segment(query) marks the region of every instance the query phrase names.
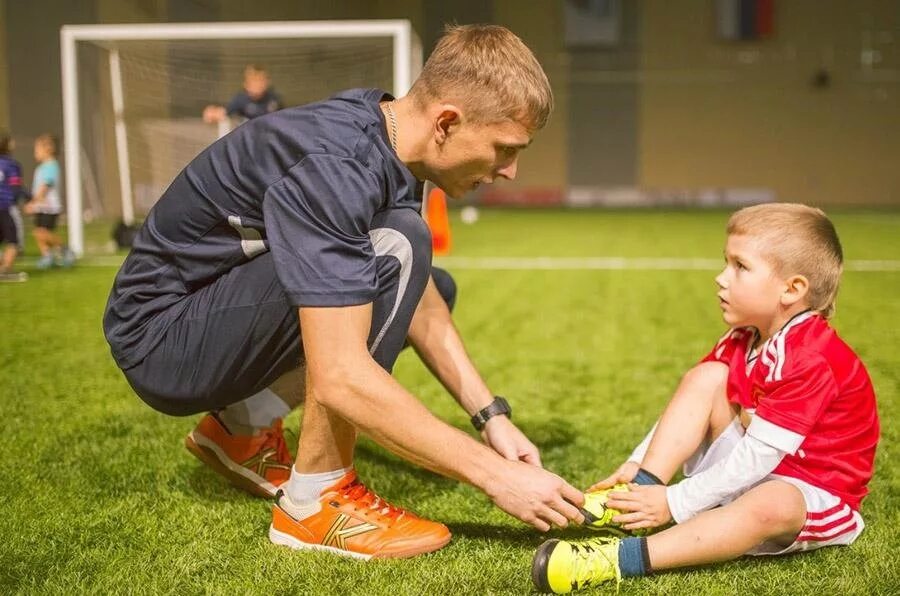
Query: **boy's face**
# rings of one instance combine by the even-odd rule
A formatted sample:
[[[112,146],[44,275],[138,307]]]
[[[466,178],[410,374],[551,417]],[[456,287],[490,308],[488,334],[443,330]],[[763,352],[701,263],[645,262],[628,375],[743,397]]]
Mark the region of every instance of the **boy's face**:
[[[44,161],[50,157],[50,152],[48,147],[46,143],[42,142],[35,142],[34,147],[34,157],[36,161]]]
[[[773,268],[760,252],[757,239],[744,235],[730,235],[727,240],[725,251],[726,266],[715,279],[719,289],[718,295],[724,321],[731,327],[753,326],[765,334],[771,327],[778,316],[782,298],[788,286],[787,281],[777,274]]]
[[[436,157],[430,168],[432,172],[429,178],[452,197],[457,198],[485,183],[492,183],[499,177],[511,180],[516,177],[518,155],[531,142],[531,133],[521,124],[509,120],[488,124],[457,121],[449,126],[449,130],[439,145]]]
[[[264,73],[254,72],[245,74],[244,79],[244,88],[251,99],[256,100],[263,96],[268,88],[270,83],[268,75]]]

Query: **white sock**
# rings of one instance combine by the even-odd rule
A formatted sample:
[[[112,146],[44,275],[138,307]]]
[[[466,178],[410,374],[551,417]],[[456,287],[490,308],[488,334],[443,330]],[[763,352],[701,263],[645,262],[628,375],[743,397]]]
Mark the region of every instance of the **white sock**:
[[[290,407],[274,392],[267,388],[254,395],[220,410],[216,413],[220,420],[232,433],[242,435],[252,435],[260,429],[270,427],[279,419],[284,418],[290,411]]]
[[[330,486],[354,468],[350,467],[322,473],[302,474],[292,467],[290,478],[284,487],[285,492],[293,504],[301,507],[316,503],[324,490]]]

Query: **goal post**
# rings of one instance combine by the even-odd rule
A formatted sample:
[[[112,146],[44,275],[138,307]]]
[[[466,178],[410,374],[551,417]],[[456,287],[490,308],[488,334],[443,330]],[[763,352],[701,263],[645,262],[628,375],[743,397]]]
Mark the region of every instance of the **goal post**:
[[[271,64],[272,84],[288,106],[322,99],[344,88],[365,86],[382,87],[401,97],[407,92],[422,65],[422,47],[408,20],[372,20],[364,21],[312,21],[88,25],[64,25],[61,30],[61,52],[66,203],[70,248],[78,255],[85,254],[84,215],[116,215],[128,224],[141,214],[186,163],[203,148],[227,130],[227,126],[203,125],[198,107],[204,102],[225,104],[224,90],[237,91],[241,83],[234,78],[250,63]]]

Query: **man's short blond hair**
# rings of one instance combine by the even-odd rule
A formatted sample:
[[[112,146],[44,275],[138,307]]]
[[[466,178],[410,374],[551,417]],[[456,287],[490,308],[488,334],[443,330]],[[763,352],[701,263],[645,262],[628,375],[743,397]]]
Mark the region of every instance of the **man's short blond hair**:
[[[541,66],[531,51],[520,38],[504,27],[493,25],[447,26],[409,93],[422,105],[435,100],[460,105],[472,122],[489,123],[511,120],[522,124],[531,130],[541,129],[546,124],[553,107],[553,97],[549,81]]]
[[[843,264],[843,253],[840,241],[833,225],[824,212],[819,209],[800,204],[784,203],[771,203],[744,208],[733,214],[729,220],[726,231],[730,235],[742,235],[750,237],[757,241],[762,254],[779,275],[786,277],[793,275],[803,275],[809,282],[808,302],[811,309],[818,311],[828,318],[833,315]]]

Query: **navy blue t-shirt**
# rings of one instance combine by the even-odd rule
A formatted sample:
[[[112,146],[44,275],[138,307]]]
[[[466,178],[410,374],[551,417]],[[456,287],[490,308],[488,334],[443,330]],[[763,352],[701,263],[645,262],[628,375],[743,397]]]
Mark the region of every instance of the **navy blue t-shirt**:
[[[377,291],[375,254],[368,234],[374,215],[387,209],[408,208],[421,211],[421,185],[391,149],[378,101],[391,97],[379,89],[354,89],[321,102],[282,110],[247,122],[204,150],[181,172],[151,210],[115,280],[103,324],[115,358],[122,369],[138,364],[162,338],[168,326],[187,305],[183,298],[259,254],[271,250],[278,278],[293,306],[341,306],[371,303]]]
[[[19,196],[23,194],[21,175],[21,166],[16,160],[6,155],[0,155],[0,210],[6,210],[15,204]]]
[[[254,100],[243,90],[235,95],[229,102],[226,108],[226,113],[230,116],[240,116],[248,119],[252,119],[278,110],[282,108],[282,103],[280,97],[272,88],[268,88],[262,96]]]

